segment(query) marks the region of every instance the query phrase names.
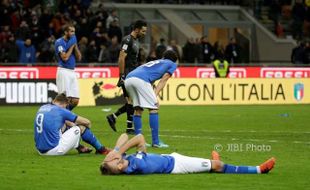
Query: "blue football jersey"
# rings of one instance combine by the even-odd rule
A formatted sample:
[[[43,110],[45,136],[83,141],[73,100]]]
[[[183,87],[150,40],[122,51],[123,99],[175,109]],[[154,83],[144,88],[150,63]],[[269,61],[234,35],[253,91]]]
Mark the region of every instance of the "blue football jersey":
[[[166,73],[173,74],[177,67],[176,63],[175,63],[168,59],[159,59],[161,60],[157,60],[151,61],[140,66],[134,70],[129,73],[125,79],[133,77],[139,78],[147,82],[153,83],[155,81],[159,79]]]
[[[60,130],[63,126],[66,120],[73,121],[74,123],[77,117],[78,116],[68,110],[52,104],[47,104],[42,106],[41,106],[38,111],[34,122],[34,138],[36,146],[37,149],[42,152],[42,151],[46,151],[51,149],[57,146],[59,142],[60,136]]]
[[[63,61],[60,56],[59,54],[62,52],[67,52],[68,50],[72,45],[71,41],[69,40],[67,41],[62,37],[55,41],[55,47],[56,57],[58,60],[58,66],[65,68],[72,69],[76,68],[75,67],[76,61],[74,53],[72,53],[67,61]]]
[[[146,153],[136,153],[138,154],[133,154],[126,157],[125,159],[129,161],[129,165],[125,171],[125,173],[130,174],[141,174],[162,173],[171,173],[174,167],[175,161],[173,157],[168,155],[162,155]]]

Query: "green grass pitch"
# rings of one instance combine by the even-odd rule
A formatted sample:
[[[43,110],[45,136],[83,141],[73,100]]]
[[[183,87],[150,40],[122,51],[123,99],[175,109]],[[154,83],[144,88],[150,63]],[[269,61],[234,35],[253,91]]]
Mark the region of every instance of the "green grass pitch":
[[[310,105],[281,105],[277,106],[160,106],[160,134],[163,141],[171,146],[167,149],[159,149],[149,148],[148,152],[165,153],[177,152],[186,155],[208,158],[213,148],[219,148],[222,159],[225,163],[240,165],[257,165],[272,156],[277,157],[276,167],[268,175],[236,175],[214,174],[162,175],[118,176],[101,176],[98,167],[104,156],[93,154],[79,155],[75,151],[71,151],[69,155],[58,157],[43,157],[38,155],[34,148],[33,131],[33,119],[38,106],[24,107],[0,107],[1,122],[0,131],[0,141],[1,147],[0,160],[0,189],[116,189],[143,189],[147,190],[174,189],[258,189],[308,189],[310,184],[308,175],[310,170]],[[92,122],[92,130],[102,143],[109,147],[113,146],[115,141],[121,132],[125,130],[125,115],[121,116],[117,122],[119,132],[115,133],[108,127],[105,117],[108,113],[101,110],[107,107],[79,107],[75,109],[76,113],[89,118]],[[147,140],[150,141],[150,131],[148,125],[148,115],[144,112],[143,119],[143,130]],[[118,106],[112,106],[113,112]]]

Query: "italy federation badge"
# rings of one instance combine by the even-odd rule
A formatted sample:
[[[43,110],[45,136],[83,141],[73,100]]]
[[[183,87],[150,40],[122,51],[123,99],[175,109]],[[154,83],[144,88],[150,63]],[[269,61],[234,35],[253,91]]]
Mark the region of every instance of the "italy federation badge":
[[[295,85],[294,83],[294,97],[297,101],[301,101],[304,95],[304,84],[300,83],[296,83]]]

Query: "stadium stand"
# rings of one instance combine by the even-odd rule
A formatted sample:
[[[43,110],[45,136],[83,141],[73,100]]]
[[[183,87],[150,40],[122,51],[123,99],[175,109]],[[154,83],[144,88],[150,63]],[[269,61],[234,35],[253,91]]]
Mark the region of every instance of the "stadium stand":
[[[291,56],[292,50],[297,44],[294,38],[298,39],[309,36],[308,7],[305,3],[298,7],[306,12],[302,15],[296,15],[295,7],[301,2],[281,1],[280,5],[274,3],[278,1],[258,1],[237,0],[233,1],[167,0],[155,0],[107,1],[103,4],[97,0],[87,0],[77,1],[73,0],[63,1],[24,1],[2,0],[0,7],[0,45],[1,53],[0,60],[1,64],[18,62],[17,58],[19,53],[15,41],[30,38],[32,43],[36,50],[36,63],[45,64],[55,64],[56,60],[53,54],[54,40],[61,36],[63,26],[71,21],[76,26],[78,39],[83,58],[79,65],[90,63],[102,65],[117,65],[117,60],[120,40],[130,29],[130,23],[136,19],[146,19],[149,24],[149,31],[143,44],[144,48],[140,59],[142,62],[155,51],[161,39],[165,39],[166,47],[175,49],[179,53],[180,64],[195,65],[202,63],[209,63],[203,61],[202,37],[206,36],[212,46],[216,45],[216,50],[225,52],[225,48],[229,43],[231,37],[235,38],[242,51],[242,57],[240,63],[254,62],[291,63]],[[290,30],[289,24],[298,18],[302,19],[304,29],[302,34],[294,32],[294,27]],[[193,49],[194,55],[190,55],[186,52],[188,48]],[[300,27],[300,22],[293,26]]]

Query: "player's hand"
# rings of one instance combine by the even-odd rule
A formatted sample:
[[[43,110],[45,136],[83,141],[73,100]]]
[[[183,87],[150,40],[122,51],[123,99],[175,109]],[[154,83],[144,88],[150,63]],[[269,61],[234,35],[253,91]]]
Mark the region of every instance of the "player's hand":
[[[113,150],[110,152],[109,153],[105,158],[104,161],[107,162],[111,161],[115,159],[119,159],[117,160],[121,159],[122,155],[117,151]]]
[[[70,47],[77,44],[77,39],[75,35],[72,35],[69,40],[68,43],[69,48]]]
[[[125,75],[123,74],[121,74],[117,83],[117,86],[120,87],[123,85],[124,85],[125,77]]]

